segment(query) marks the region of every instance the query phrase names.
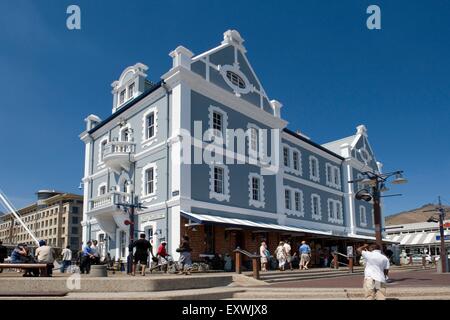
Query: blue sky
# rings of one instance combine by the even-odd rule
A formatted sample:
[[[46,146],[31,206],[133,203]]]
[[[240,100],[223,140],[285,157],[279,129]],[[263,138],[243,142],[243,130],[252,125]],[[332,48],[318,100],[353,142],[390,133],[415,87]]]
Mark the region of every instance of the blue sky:
[[[356,126],[362,123],[367,126],[371,144],[386,171],[404,169],[410,184],[391,188],[392,193],[403,192],[403,197],[385,198],[385,215],[416,207],[436,200],[440,193],[448,203],[450,174],[450,79],[450,1],[366,1],[362,0],[326,1],[87,1],[0,1],[0,133],[3,138],[0,143],[0,187],[18,208],[35,200],[35,190],[47,188],[79,193],[78,186],[83,174],[84,147],[78,136],[84,129],[84,119],[90,112],[105,118],[111,111],[112,99],[110,83],[117,79],[124,68],[137,62],[149,65],[148,78],[155,81],[172,66],[168,53],[180,44],[198,54],[219,44],[226,29],[237,29],[245,40],[248,56],[270,98],[280,100],[284,105],[282,116],[290,121],[289,129],[299,129],[320,144],[354,134]],[[371,31],[366,28],[366,9],[371,3],[381,6],[382,30]],[[71,4],[80,5],[82,30],[70,31],[66,28],[66,8]]]

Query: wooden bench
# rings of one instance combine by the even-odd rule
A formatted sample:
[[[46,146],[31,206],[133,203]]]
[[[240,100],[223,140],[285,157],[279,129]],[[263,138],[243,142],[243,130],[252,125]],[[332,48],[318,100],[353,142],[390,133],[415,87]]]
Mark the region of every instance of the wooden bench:
[[[45,277],[43,276],[47,276],[47,264],[37,263],[0,263],[0,269],[26,269],[24,270],[33,269],[39,269],[40,273],[40,276]]]

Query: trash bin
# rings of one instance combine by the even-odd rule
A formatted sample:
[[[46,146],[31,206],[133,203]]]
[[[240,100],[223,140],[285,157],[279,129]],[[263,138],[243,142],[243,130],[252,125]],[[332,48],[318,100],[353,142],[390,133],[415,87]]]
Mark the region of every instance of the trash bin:
[[[440,260],[438,261],[436,261],[437,273],[442,273],[442,264]],[[450,264],[450,259],[447,259],[447,269],[446,267],[447,272],[450,272],[449,268]]]
[[[89,275],[89,276],[94,277],[107,277],[107,265],[105,264],[101,264],[103,265],[92,265],[91,268]]]

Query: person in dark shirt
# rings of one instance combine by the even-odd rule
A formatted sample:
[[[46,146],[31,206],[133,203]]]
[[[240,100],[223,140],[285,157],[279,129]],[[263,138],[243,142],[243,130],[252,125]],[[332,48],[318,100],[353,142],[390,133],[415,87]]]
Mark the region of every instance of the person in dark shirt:
[[[192,249],[190,246],[189,241],[189,237],[185,235],[179,248],[175,250],[180,253],[180,257],[178,263],[179,261],[180,269],[179,274],[182,275],[182,274],[191,275],[190,271],[192,267],[191,253]]]
[[[150,242],[149,241],[145,239],[145,234],[141,234],[140,239],[134,242],[133,244],[133,248],[136,248],[134,255],[134,262],[132,270],[132,275],[135,276],[136,267],[139,262],[141,265],[141,275],[145,277],[145,270],[147,263],[149,250],[153,258],[154,256],[152,250],[152,246]]]

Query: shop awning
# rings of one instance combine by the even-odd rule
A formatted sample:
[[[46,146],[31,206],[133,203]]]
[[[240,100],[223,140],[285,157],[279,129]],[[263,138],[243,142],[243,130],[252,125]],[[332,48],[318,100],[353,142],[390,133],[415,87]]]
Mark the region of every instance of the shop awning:
[[[285,231],[290,232],[307,233],[319,235],[325,235],[330,236],[332,235],[331,231],[324,231],[302,228],[291,226],[268,223],[258,222],[245,219],[230,218],[219,216],[203,214],[198,214],[181,211],[181,215],[190,220],[194,222],[202,224],[205,223],[224,224],[222,225],[239,226],[250,227],[258,229],[263,229]]]
[[[392,241],[396,241],[400,243],[400,245],[405,246],[414,246],[433,245],[437,245],[441,242],[435,239],[440,234],[437,232],[417,232],[413,233],[397,234],[388,236]]]
[[[374,241],[377,239],[373,236],[357,235],[349,235],[344,237],[358,240],[369,240]],[[382,241],[388,243],[397,244],[400,242],[393,239],[383,238]]]

